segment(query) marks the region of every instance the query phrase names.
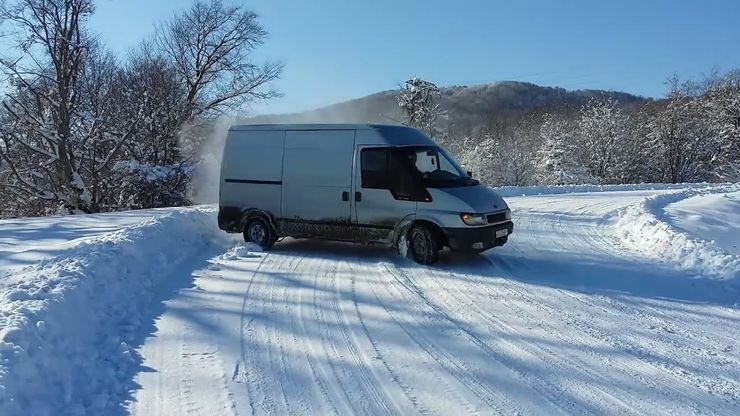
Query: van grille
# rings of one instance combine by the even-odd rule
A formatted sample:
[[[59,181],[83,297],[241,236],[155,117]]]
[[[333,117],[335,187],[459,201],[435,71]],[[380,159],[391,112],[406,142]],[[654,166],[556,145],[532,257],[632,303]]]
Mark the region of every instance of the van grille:
[[[505,212],[498,212],[500,213],[496,213],[487,215],[487,222],[490,223],[496,223],[501,222],[506,220],[505,216],[506,216]]]

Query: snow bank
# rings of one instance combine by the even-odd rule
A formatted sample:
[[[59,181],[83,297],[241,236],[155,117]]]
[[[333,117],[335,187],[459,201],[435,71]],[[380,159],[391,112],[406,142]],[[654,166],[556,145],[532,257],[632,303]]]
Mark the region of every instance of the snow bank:
[[[601,185],[586,184],[580,185],[553,185],[515,186],[492,187],[498,194],[504,197],[557,194],[596,192],[624,191],[658,190],[687,189],[705,189],[718,186],[718,184],[700,183],[668,184],[662,183],[650,183],[646,184]],[[731,184],[721,184],[726,186]]]
[[[91,239],[23,271],[0,295],[0,415],[108,414],[121,412],[121,404],[129,397],[132,377],[139,368],[139,358],[131,346],[142,341],[145,324],[151,324],[151,303],[157,288],[177,264],[192,257],[214,242],[216,228],[213,208],[187,208],[148,220],[142,223]]]
[[[652,196],[639,203],[623,208],[617,212],[617,219],[614,225],[617,234],[628,247],[651,257],[678,264],[681,268],[694,271],[705,276],[729,280],[734,284],[738,284],[740,280],[740,257],[728,253],[711,242],[693,238],[688,234],[680,231],[669,224],[664,209],[669,204],[694,196],[720,192],[731,192],[740,190],[740,184],[717,186],[705,189],[688,189],[671,193]]]
[[[52,216],[5,219],[0,220],[0,292],[11,283],[5,276],[16,276],[23,270],[38,264],[42,260],[55,257],[84,242],[118,230],[138,224],[147,219],[182,210],[182,208],[158,208],[152,209],[79,215]]]
[[[673,203],[665,207],[668,222],[678,230],[683,231],[696,238],[711,241],[725,251],[736,256],[740,256],[740,192],[724,192],[722,193],[696,196]]]

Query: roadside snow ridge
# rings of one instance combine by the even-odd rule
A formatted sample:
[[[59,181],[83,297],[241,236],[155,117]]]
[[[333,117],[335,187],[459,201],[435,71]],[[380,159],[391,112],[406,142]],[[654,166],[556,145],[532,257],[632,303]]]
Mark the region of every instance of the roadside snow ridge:
[[[211,231],[215,229],[213,208],[185,208],[179,211],[150,219],[140,224],[94,238],[21,272],[13,284],[0,293],[0,415],[55,415],[61,409],[70,414],[106,414],[121,412],[121,405],[130,393],[130,386],[125,384],[139,369],[140,359],[131,344],[140,342],[142,327],[147,324],[146,307],[152,292],[166,278],[175,264],[195,255],[214,240]]]
[[[677,264],[680,268],[694,271],[710,277],[728,280],[733,284],[738,284],[740,273],[740,257],[726,252],[712,242],[694,238],[670,225],[664,209],[667,205],[690,197],[712,193],[733,192],[740,190],[740,184],[735,184],[703,189],[688,189],[676,192],[651,196],[641,202],[625,207],[618,211],[615,226],[616,232],[626,246],[645,255]]]

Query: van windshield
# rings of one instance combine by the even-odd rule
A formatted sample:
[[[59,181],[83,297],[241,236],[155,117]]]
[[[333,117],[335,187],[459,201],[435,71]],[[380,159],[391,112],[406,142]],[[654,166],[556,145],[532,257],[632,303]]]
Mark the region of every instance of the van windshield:
[[[460,187],[478,185],[479,181],[472,179],[441,147],[427,146],[411,146],[400,148],[411,168],[422,178],[426,187],[435,188]]]

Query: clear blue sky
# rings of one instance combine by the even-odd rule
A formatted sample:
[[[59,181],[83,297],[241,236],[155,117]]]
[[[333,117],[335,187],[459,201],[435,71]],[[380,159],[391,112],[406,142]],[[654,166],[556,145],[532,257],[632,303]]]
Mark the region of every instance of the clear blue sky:
[[[685,78],[698,78],[715,67],[723,71],[740,66],[740,0],[633,0],[607,1],[491,0],[487,1],[397,0],[350,1],[330,0],[255,0],[242,3],[261,15],[261,22],[271,35],[259,52],[260,57],[283,61],[287,67],[276,85],[286,96],[251,109],[256,113],[301,111],[395,87],[411,76],[421,76],[442,86],[479,84],[503,80],[516,80],[571,89],[592,88],[619,90],[657,98],[665,93],[665,79],[674,72]],[[189,0],[100,0],[91,25],[109,47],[122,54],[153,32],[155,23],[188,6]]]

